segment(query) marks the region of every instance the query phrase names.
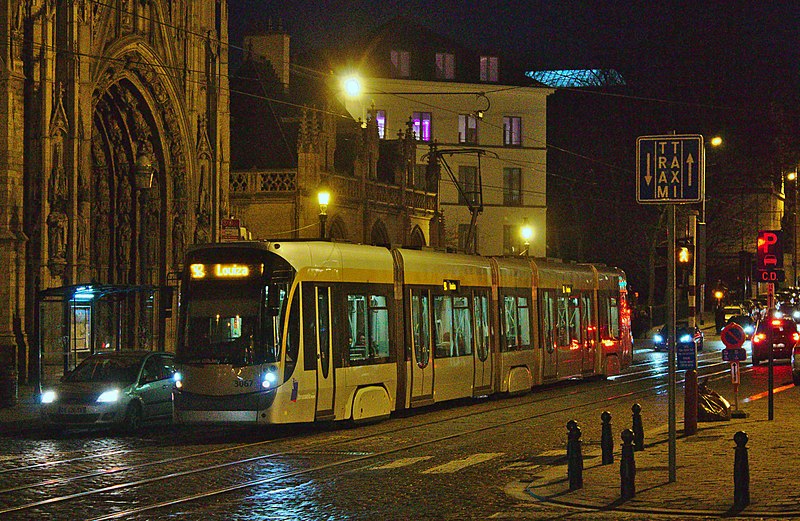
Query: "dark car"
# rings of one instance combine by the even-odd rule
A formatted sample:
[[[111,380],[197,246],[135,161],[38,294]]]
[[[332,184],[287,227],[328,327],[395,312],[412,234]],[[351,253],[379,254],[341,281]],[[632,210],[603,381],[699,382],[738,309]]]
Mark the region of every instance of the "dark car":
[[[678,322],[676,325],[678,343],[694,342],[698,351],[703,350],[704,342],[704,334],[696,325],[692,330],[686,322]],[[667,326],[665,324],[653,338],[653,350],[668,350]]]
[[[785,317],[766,319],[759,323],[751,340],[752,359],[753,365],[758,365],[761,361],[769,359],[769,346],[772,345],[773,359],[790,359],[794,348],[800,341],[800,335],[797,329],[797,325],[792,318]]]
[[[41,397],[41,414],[46,425],[54,430],[75,426],[117,426],[133,432],[140,427],[142,421],[154,418],[170,418],[172,414],[171,396],[174,370],[172,353],[141,351],[98,352],[86,358],[74,369],[66,374],[58,385],[44,390]]]

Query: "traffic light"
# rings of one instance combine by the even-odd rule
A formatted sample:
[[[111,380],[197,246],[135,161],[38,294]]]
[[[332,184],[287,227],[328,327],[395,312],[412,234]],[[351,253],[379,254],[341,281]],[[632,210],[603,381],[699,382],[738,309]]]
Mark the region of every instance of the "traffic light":
[[[680,239],[676,245],[676,264],[678,268],[685,269],[691,269],[693,265],[694,253],[694,246],[692,240],[687,238],[687,239]]]

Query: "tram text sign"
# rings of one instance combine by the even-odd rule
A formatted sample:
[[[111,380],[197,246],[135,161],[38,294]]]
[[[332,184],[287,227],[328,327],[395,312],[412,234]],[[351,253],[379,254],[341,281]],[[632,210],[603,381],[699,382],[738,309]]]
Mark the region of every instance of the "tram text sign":
[[[639,203],[694,203],[703,201],[703,150],[703,137],[699,135],[657,135],[655,136],[640,136],[637,140],[637,176],[636,180],[637,190],[636,196]]]

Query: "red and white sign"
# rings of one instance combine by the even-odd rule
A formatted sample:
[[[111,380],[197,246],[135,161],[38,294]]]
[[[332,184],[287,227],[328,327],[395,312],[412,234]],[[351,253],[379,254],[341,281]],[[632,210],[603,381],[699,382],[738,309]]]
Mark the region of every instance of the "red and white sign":
[[[220,220],[220,242],[234,242],[240,239],[240,220],[235,218],[225,218]]]

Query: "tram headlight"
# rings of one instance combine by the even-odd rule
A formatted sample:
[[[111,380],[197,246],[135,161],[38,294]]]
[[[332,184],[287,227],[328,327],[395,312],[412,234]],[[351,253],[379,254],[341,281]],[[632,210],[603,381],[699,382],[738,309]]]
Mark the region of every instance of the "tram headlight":
[[[49,404],[55,402],[57,398],[57,393],[53,390],[47,390],[42,393],[41,398],[41,403],[44,404]]]
[[[265,389],[269,389],[275,386],[278,380],[276,372],[268,371],[264,376],[262,383],[262,387]]]
[[[173,375],[173,379],[175,387],[179,389],[181,389],[183,384],[182,383],[182,374],[178,371],[176,371]]]
[[[112,403],[118,401],[120,394],[120,389],[113,389],[104,392],[100,394],[96,401],[98,403]]]
[[[664,340],[662,335],[658,334],[657,334],[653,336],[653,341],[658,344],[662,343],[663,341]]]

